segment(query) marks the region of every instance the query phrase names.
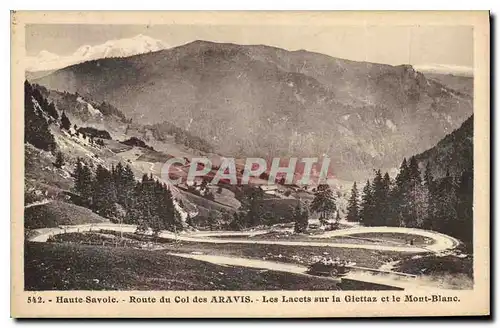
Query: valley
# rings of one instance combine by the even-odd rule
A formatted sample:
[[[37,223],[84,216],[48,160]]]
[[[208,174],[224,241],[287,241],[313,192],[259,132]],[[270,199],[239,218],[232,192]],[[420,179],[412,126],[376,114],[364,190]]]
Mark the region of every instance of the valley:
[[[29,74],[25,86],[25,285],[27,290],[347,290],[341,278],[358,280],[381,288],[416,289],[426,288],[465,289],[472,287],[472,230],[472,79],[422,74],[409,65],[395,66],[351,61],[305,51],[292,51],[266,46],[252,46],[198,41],[178,47],[128,56],[92,59],[42,74]],[[283,159],[327,156],[332,159],[331,183],[302,185],[286,182],[282,175],[269,182],[270,167],[244,185],[245,159],[256,156],[266,161],[280,155]],[[226,157],[236,158],[236,183],[211,183]],[[172,184],[170,179],[187,177],[194,158],[209,158],[212,168],[192,181]],[[323,276],[309,270],[317,263],[349,263],[349,274]],[[171,159],[182,159],[183,164],[172,165],[165,180],[164,163]]]
[[[196,41],[185,45],[131,57],[98,59],[64,68],[32,81],[49,89],[78,94],[101,102],[106,101],[119,109],[134,122],[147,125],[140,130],[147,143],[169,139],[168,134],[175,133],[174,141],[228,157],[317,157],[325,154],[333,159],[334,174],[338,179],[351,181],[364,179],[374,166],[388,171],[398,168],[395,164],[403,158],[428,149],[459,126],[472,112],[472,78],[467,78],[460,84],[451,79],[428,78],[408,65],[394,66],[345,60],[307,51],[292,51],[266,46],[245,46],[233,44]]]

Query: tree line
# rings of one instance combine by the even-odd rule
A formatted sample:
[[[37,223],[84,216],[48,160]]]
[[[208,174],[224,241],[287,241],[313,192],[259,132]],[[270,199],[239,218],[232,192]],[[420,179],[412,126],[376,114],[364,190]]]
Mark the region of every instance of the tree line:
[[[144,231],[150,228],[156,233],[162,230],[182,229],[182,222],[179,212],[176,210],[171,192],[167,185],[157,180],[151,175],[143,174],[141,181],[136,181],[134,174],[129,165],[123,166],[121,162],[109,170],[101,165],[97,165],[95,171],[82,160],[78,158],[73,175],[74,181],[74,191],[80,195],[82,205],[87,207],[102,216],[121,222],[138,225],[138,229]]]
[[[329,185],[325,184],[321,184],[315,189],[314,198],[311,203],[305,202],[298,200],[295,206],[290,208],[285,217],[281,218],[274,207],[270,209],[266,209],[264,205],[264,192],[259,187],[245,186],[242,191],[239,198],[241,206],[239,211],[233,213],[233,217],[228,226],[230,230],[238,230],[245,228],[257,226],[262,224],[266,225],[270,225],[278,223],[290,222],[294,222],[294,231],[297,233],[303,233],[307,231],[309,224],[309,219],[312,213],[316,213],[319,217],[320,225],[329,230],[339,229],[340,214],[337,208],[335,197]]]
[[[48,151],[52,151],[56,149],[56,144],[55,139],[49,128],[49,121],[58,119],[57,111],[52,111],[53,106],[48,103],[38,90],[32,87],[26,80],[24,86],[24,93],[25,137],[25,141],[40,149]],[[44,113],[45,112],[49,118],[49,120],[45,118]]]
[[[428,161],[424,170],[420,170],[416,158],[412,156],[408,162],[405,157],[402,163],[398,174],[393,181],[387,172],[382,176],[381,170],[375,171],[375,175],[372,181],[368,180],[363,188],[360,200],[356,183],[354,183],[348,205],[347,221],[358,221],[366,226],[396,226],[420,228],[438,231],[455,237],[467,244],[472,244],[473,228],[472,204],[473,200],[473,175],[472,168],[464,170],[459,177],[452,177],[448,170],[445,177],[436,179],[432,175],[432,163]]]

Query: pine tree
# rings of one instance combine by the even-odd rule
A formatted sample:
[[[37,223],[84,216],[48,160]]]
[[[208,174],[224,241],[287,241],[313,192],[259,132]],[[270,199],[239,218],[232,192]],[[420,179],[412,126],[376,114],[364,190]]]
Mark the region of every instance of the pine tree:
[[[359,217],[358,192],[356,182],[354,182],[351,192],[351,195],[349,199],[348,206],[347,211],[348,209],[347,220],[347,221],[354,222],[359,221]]]
[[[426,190],[427,198],[427,212],[425,216],[425,219],[422,224],[422,228],[425,229],[432,230],[433,226],[434,216],[436,204],[436,197],[435,182],[432,173],[432,165],[430,161],[428,161],[425,168],[424,177],[424,185]]]
[[[391,219],[393,215],[392,210],[392,198],[391,200],[392,193],[391,195],[392,189],[392,181],[387,171],[384,175],[382,183],[383,187],[384,195],[385,196],[381,205],[382,209],[381,212],[385,217],[384,221],[384,225],[389,226],[391,225]]]
[[[207,220],[210,231],[212,231],[216,229],[218,227],[221,216],[222,216],[220,212],[214,210],[209,212],[209,215]]]
[[[192,219],[191,215],[187,214],[189,215],[186,218],[186,224],[189,226],[194,227],[193,222],[193,217]]]
[[[368,226],[372,225],[373,209],[373,205],[372,190],[369,179],[363,189],[362,202],[361,200],[360,211],[360,221],[363,225]]]
[[[306,203],[304,207],[301,202],[302,201],[299,201],[294,211],[293,217],[294,223],[295,221],[294,228],[294,232],[297,233],[303,233],[307,231],[309,217],[309,213],[307,204]]]
[[[409,209],[408,198],[410,179],[410,170],[407,164],[406,158],[404,158],[399,171],[398,175],[396,176],[394,189],[392,190],[390,198],[391,208],[391,216],[389,221],[389,225],[396,226],[401,226],[406,224],[407,219],[409,216]]]
[[[409,179],[406,185],[405,183],[404,201],[406,208],[404,219],[404,225],[408,227],[418,227],[423,225],[427,220],[427,197],[428,197],[426,188],[422,184],[421,175],[415,157],[411,157],[408,169],[409,173]]]
[[[385,194],[388,196],[391,189],[391,186],[392,182],[390,177],[387,171],[384,175],[383,180],[383,186]]]
[[[411,208],[410,213],[410,218],[407,222],[407,227],[414,227],[423,228],[429,221],[429,201],[430,197],[429,190],[426,184],[417,184],[412,187],[409,193],[409,204]]]
[[[82,200],[82,205],[89,207],[92,203],[93,193],[93,179],[92,172],[88,166],[84,164],[80,158],[78,158],[73,175],[74,179],[74,188],[75,192],[79,194]]]
[[[458,214],[457,211],[457,195],[455,181],[450,175],[448,169],[445,178],[442,178],[436,188],[436,194],[435,192],[436,202],[435,210],[433,218],[432,228],[443,233],[449,233],[448,231],[457,221]]]
[[[80,193],[83,189],[83,180],[82,178],[83,166],[82,162],[80,158],[77,158],[77,160],[73,174],[74,182],[74,188],[75,192]]]
[[[396,185],[396,187],[401,188],[408,182],[410,178],[410,174],[406,159],[407,158],[404,158],[400,167],[400,169],[395,181]]]
[[[337,210],[336,217],[335,216],[335,221],[332,225],[331,230],[335,230],[339,229],[340,225],[341,218],[340,216],[340,212],[341,211]]]
[[[336,211],[336,206],[334,196],[332,191],[329,185],[325,184],[320,184],[315,193],[315,197],[311,204],[311,211],[321,214],[319,220],[322,225],[326,225],[328,222],[331,214]]]
[[[372,214],[370,223],[367,225],[376,226],[380,226],[386,224],[386,219],[387,211],[385,207],[387,200],[386,187],[384,184],[383,178],[380,170],[377,170],[372,185]]]
[[[208,189],[208,181],[205,179],[203,179],[200,184],[200,191],[204,196],[207,193]]]
[[[168,225],[168,221],[167,221],[163,212],[165,207],[163,202],[165,197],[163,185],[158,181],[151,177],[152,183],[152,194],[153,198],[151,202],[151,206],[150,212],[152,216],[152,222],[149,223],[155,233],[158,235],[160,231],[165,230]]]
[[[54,104],[52,102],[47,105],[46,111],[54,120],[58,120],[59,116]]]
[[[57,168],[62,168],[63,165],[64,167],[65,162],[63,154],[59,150],[56,155],[56,159],[54,165]]]
[[[96,170],[94,182],[92,202],[95,211],[101,215],[109,218],[113,218],[115,213],[116,194],[113,179],[111,172],[104,167],[100,165],[98,165]]]
[[[169,188],[164,184],[160,184],[161,191],[160,196],[159,210],[158,214],[162,222],[162,228],[170,231],[174,229],[174,227],[179,227],[179,222],[177,222],[180,218],[180,213],[177,212],[174,205],[173,198],[172,194]],[[188,224],[193,225],[192,218],[188,213],[188,217],[189,221]]]
[[[410,163],[408,167],[408,170],[409,180],[413,182],[418,184],[421,183],[421,176],[416,159],[413,155],[410,159]]]
[[[127,164],[123,169],[122,175],[120,181],[120,189],[117,188],[118,200],[125,208],[127,211],[133,207],[135,199],[135,187],[136,185],[135,176],[129,164]]]
[[[242,209],[246,214],[246,226],[255,226],[260,224],[262,214],[262,200],[264,193],[260,188],[249,187],[244,190],[244,198],[242,204]]]
[[[138,221],[143,223],[144,225],[149,226],[154,219],[153,206],[153,198],[154,198],[152,186],[152,182],[147,174],[143,174],[141,181],[137,186],[135,206],[139,215]]]
[[[71,126],[71,123],[69,119],[66,115],[65,112],[63,112],[61,118],[61,128],[67,130],[69,130]]]
[[[231,223],[230,221],[229,228],[232,230],[239,231],[247,226],[246,217],[246,213],[243,211],[237,211],[233,213],[233,217]]]
[[[426,165],[426,167],[424,175],[424,181],[427,186],[428,184],[429,189],[431,189],[431,187],[434,181],[433,182],[432,168],[430,160],[429,160]]]
[[[112,175],[113,181],[116,191],[117,202],[123,206],[125,206],[125,201],[123,192],[124,184],[124,170],[123,166],[121,162],[119,162],[116,166],[112,165],[111,173]]]
[[[473,173],[472,168],[462,172],[457,190],[456,189],[457,197],[457,222],[447,229],[450,234],[460,239],[468,248],[472,247],[473,241]]]
[[[50,131],[48,123],[39,110],[35,110],[34,100],[38,102],[33,95],[34,91],[31,85],[25,80],[24,89],[25,100],[24,98],[25,131],[24,129],[25,137],[25,141],[40,149],[47,151],[53,151],[56,147],[56,143],[54,137]]]

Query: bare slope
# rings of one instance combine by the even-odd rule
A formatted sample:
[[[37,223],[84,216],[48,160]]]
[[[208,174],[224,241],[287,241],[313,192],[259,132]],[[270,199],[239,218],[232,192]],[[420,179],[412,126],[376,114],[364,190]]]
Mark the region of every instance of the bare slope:
[[[100,247],[64,244],[36,243],[28,243],[26,247],[25,260],[25,285],[27,290],[292,290],[333,290],[338,289],[335,282],[330,280],[287,273],[230,266],[220,266],[190,259],[185,259],[169,255],[164,252],[141,250],[126,248]]]
[[[86,208],[72,204],[59,201],[54,201],[49,203],[30,207],[25,209],[24,218],[24,224],[26,228],[31,229],[57,227],[60,225],[77,225],[91,223],[97,223],[108,222],[110,221],[105,219]]]

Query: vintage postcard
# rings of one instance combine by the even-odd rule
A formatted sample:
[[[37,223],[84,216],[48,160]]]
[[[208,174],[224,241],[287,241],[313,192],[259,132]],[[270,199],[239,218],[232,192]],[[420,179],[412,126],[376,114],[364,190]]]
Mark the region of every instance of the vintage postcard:
[[[11,17],[12,43],[12,317],[319,317],[480,316],[490,315],[490,195],[489,12],[35,12],[13,12]]]

